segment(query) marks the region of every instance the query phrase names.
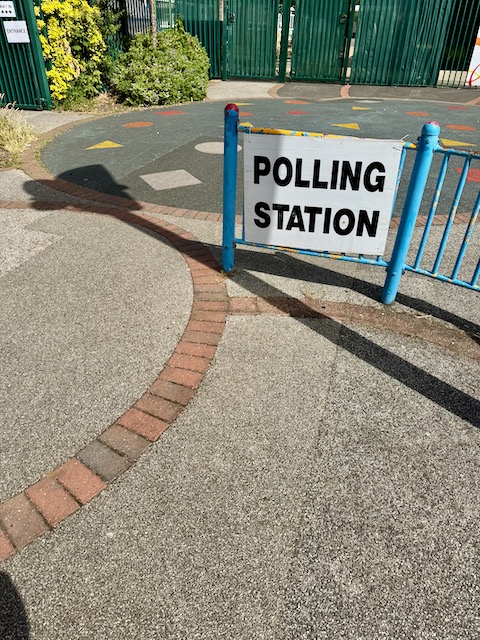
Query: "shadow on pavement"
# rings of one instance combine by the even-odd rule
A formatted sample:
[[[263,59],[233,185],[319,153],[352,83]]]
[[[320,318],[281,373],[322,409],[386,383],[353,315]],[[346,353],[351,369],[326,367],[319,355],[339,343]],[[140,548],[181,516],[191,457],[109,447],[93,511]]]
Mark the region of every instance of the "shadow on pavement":
[[[21,598],[9,575],[0,570],[0,636],[1,640],[28,640],[30,637],[30,627],[27,616],[26,611]]]
[[[302,271],[299,277],[304,281],[349,289],[365,296],[375,301],[380,301],[383,287],[328,268],[322,264],[314,265],[310,263]],[[447,322],[471,335],[475,339],[480,340],[480,326],[447,310],[436,306],[426,301],[415,298],[398,292],[396,302],[422,314],[428,315]],[[244,270],[257,271],[271,275],[283,276],[285,264],[293,268],[288,277],[292,279],[296,278],[295,271],[298,271],[298,261],[290,254],[286,252],[281,252],[282,264],[272,258],[276,253],[264,254],[260,253],[250,254],[244,251],[241,255],[242,265],[242,286],[244,285],[243,278]]]
[[[339,347],[345,350],[416,392],[476,427],[480,427],[480,401],[364,337],[359,333],[324,315],[317,313],[316,318],[323,318],[326,322],[316,323],[315,327],[311,326],[312,309],[296,300],[296,307],[299,311],[297,320]],[[378,301],[381,293],[381,287],[332,271],[321,266],[310,264],[301,277],[316,282],[324,282],[329,284],[353,289]],[[480,327],[438,307],[409,296],[401,295],[397,299],[401,304],[443,320],[447,321],[461,329],[477,336],[480,332]],[[281,299],[288,297],[284,292],[261,280],[245,270],[245,264],[242,270],[242,286],[255,295],[262,290],[262,298],[268,299],[269,304],[284,309]],[[152,230],[144,227],[145,222],[141,216],[133,211],[141,209],[140,203],[125,199],[124,210],[115,200],[123,214],[127,208],[131,219],[126,223],[151,236]],[[114,209],[105,198],[105,204],[92,202],[91,206],[85,207],[88,212],[105,214],[105,206],[109,209],[108,215],[115,217]],[[276,274],[275,263],[268,254],[264,254],[265,258],[262,267],[267,273]],[[113,179],[103,165],[95,165],[94,170],[99,174],[99,179],[105,181]],[[41,181],[44,186],[57,189],[56,181]],[[218,252],[219,246],[200,243],[214,253]],[[199,241],[192,240],[192,251],[198,249]],[[51,208],[57,210],[62,208],[62,204],[52,203]],[[38,209],[45,210],[45,202],[38,202]],[[125,194],[127,188],[122,185],[116,185]],[[182,251],[188,255],[189,249],[182,245]],[[157,234],[159,241],[168,242]],[[174,236],[173,231],[168,229],[169,236]],[[186,240],[179,238],[184,245]],[[28,190],[29,183],[24,187]],[[255,268],[258,270],[258,260]]]

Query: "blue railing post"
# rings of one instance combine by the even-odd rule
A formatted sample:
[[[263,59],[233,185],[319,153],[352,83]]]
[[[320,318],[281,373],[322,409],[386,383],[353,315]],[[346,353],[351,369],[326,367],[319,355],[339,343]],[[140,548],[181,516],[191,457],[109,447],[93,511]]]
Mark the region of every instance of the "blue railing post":
[[[235,233],[236,199],[237,165],[238,127],[239,110],[236,104],[228,103],[225,108],[224,127],[224,165],[223,188],[223,227],[222,250],[222,268],[224,272],[229,273],[233,270],[234,264],[234,255],[235,245],[234,241]]]
[[[387,275],[382,294],[382,303],[387,304],[393,303],[396,297],[404,268],[417,217],[423,196],[433,158],[434,151],[438,144],[438,139],[441,127],[435,122],[429,122],[423,126],[417,147],[417,154],[414,165],[393,251],[387,269]]]

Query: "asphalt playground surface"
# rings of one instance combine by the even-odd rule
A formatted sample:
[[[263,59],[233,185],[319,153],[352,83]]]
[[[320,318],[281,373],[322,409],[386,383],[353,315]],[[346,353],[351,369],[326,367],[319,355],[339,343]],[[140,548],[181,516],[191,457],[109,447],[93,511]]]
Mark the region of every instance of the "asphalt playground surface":
[[[480,294],[409,273],[404,275],[397,301],[388,309],[379,302],[385,273],[376,267],[249,248],[237,249],[235,272],[228,278],[220,272],[221,223],[206,213],[221,214],[223,107],[232,100],[252,124],[359,136],[416,139],[424,121],[438,120],[444,145],[473,150],[480,148],[480,108],[477,91],[351,87],[347,98],[337,86],[218,83],[210,86],[208,102],[95,118],[71,114],[72,126],[65,128],[65,114],[26,114],[49,138],[36,161],[32,148],[20,169],[0,171],[0,422],[0,640],[146,639],[258,640],[478,640],[480,629]],[[444,228],[433,225],[423,260],[433,262]],[[475,270],[480,242],[477,234],[465,256],[465,272]],[[464,208],[467,212],[480,187],[476,171],[471,173]],[[467,222],[453,225],[449,242],[459,247]],[[453,265],[456,253],[446,251],[446,267]],[[390,254],[396,233],[391,230],[386,255]],[[58,191],[58,177],[72,186]],[[423,228],[415,229],[414,244],[419,242]],[[454,191],[447,185],[445,209]]]
[[[118,196],[177,207],[217,213],[222,212],[223,128],[223,110],[226,103],[209,102],[172,108],[152,109],[103,118],[76,126],[43,149],[41,160],[53,174],[75,184]],[[373,92],[373,97],[343,99],[337,86],[303,85],[303,97],[287,97],[301,92],[295,85],[287,85],[278,91],[279,99],[261,98],[243,101],[239,99],[240,122],[250,122],[255,126],[297,130],[370,138],[401,139],[416,142],[424,123],[434,120],[440,124],[442,147],[478,151],[480,123],[479,106],[438,101],[438,96],[444,100],[464,97],[472,100],[472,92],[464,90],[436,90],[437,101],[418,100],[418,89],[408,98],[408,90],[392,90],[388,95],[385,88],[352,88],[350,92],[361,96]],[[480,178],[480,172],[472,173],[464,195],[463,210],[472,209]],[[395,215],[400,215],[409,173],[413,164],[413,154],[409,154]],[[242,204],[243,175],[239,170],[237,212],[241,214]],[[447,183],[444,193],[446,209],[453,199],[454,188]],[[434,184],[428,184],[427,197],[433,193]],[[243,152],[239,150],[239,167],[243,166]],[[461,161],[453,159],[452,166],[461,167]],[[238,144],[242,147],[242,133]]]

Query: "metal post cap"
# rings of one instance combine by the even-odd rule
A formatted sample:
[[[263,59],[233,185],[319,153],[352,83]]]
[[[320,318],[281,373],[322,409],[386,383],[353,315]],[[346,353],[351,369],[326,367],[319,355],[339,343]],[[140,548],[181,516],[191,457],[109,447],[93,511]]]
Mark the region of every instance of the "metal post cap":
[[[234,111],[238,113],[239,111],[239,109],[237,105],[233,103],[230,103],[225,106],[225,112],[233,110]]]
[[[424,125],[422,129],[422,135],[438,135],[440,132],[440,124],[435,121],[430,121]]]

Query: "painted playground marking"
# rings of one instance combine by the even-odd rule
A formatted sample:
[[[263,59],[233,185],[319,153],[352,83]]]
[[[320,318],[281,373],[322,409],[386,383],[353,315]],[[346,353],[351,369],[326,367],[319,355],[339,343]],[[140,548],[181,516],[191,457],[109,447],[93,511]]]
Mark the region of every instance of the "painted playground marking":
[[[105,149],[118,148],[123,147],[123,145],[110,141],[106,141],[102,142],[95,145],[93,145],[85,149],[88,150]]]
[[[155,190],[158,191],[201,184],[201,181],[187,171],[182,169],[150,174],[139,176]]]
[[[333,124],[330,126],[345,128],[356,130],[360,130],[360,126],[356,123],[345,123],[341,124]]]
[[[212,142],[206,142],[197,144],[194,148],[198,151],[204,153],[208,154],[212,154],[223,155],[224,151],[224,143],[221,141],[216,141]],[[239,152],[242,148],[241,145],[237,145],[237,149]]]

